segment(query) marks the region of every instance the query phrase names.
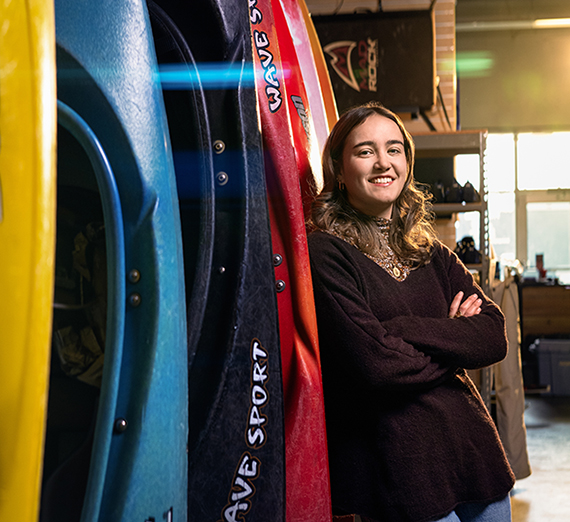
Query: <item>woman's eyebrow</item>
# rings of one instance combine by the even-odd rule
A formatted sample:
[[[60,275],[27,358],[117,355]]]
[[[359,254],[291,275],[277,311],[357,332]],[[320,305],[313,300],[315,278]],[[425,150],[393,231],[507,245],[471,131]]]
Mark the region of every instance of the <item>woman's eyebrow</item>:
[[[366,141],[363,141],[356,144],[355,144],[353,148],[357,148],[363,146],[375,146],[375,142],[370,140]],[[396,139],[392,140],[388,140],[386,143],[387,146],[395,145],[396,144],[400,145],[404,148],[404,142],[400,140]]]
[[[355,144],[353,148],[356,148],[364,146],[373,146],[376,144],[372,141],[371,140],[367,141],[363,141],[356,144]]]

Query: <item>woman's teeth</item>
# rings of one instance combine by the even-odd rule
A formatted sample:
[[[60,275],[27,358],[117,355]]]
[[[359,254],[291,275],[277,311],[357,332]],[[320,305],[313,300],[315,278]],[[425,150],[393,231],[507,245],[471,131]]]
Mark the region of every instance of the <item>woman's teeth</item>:
[[[388,177],[378,177],[380,178],[375,178],[370,180],[371,183],[376,184],[384,184],[388,183],[392,181],[392,178]]]

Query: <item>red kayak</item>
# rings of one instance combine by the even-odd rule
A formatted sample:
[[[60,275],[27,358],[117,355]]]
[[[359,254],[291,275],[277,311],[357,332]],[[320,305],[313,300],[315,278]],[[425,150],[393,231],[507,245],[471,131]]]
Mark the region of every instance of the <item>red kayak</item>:
[[[315,134],[310,102],[305,87],[305,78],[282,5],[279,1],[260,0],[250,5],[254,58],[258,72],[256,77],[261,119],[272,239],[277,285],[285,419],[286,473],[286,517],[288,522],[313,520],[326,521],[332,518],[331,511],[325,424],[317,329],[306,235],[305,220],[320,177],[320,152]]]

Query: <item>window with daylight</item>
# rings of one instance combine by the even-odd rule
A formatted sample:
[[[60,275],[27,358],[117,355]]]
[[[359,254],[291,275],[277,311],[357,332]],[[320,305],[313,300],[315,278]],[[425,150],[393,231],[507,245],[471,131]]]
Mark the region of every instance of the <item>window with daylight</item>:
[[[536,255],[542,255],[544,260],[544,267],[555,274],[561,282],[570,283],[570,201],[552,201],[550,202],[530,202],[526,203],[527,225],[527,257],[529,266],[536,266]]]
[[[537,190],[570,189],[568,154],[570,147],[570,132],[557,132],[555,133],[522,133],[518,135],[517,154],[518,178],[518,190]]]
[[[518,259],[531,274],[536,269],[536,256],[542,254],[548,277],[557,277],[562,284],[570,284],[570,162],[566,159],[570,148],[570,132],[553,132],[549,133],[522,133],[488,134],[485,160],[490,243],[495,255],[503,266],[513,265]],[[458,182],[463,186],[468,180],[475,185],[478,179],[479,159],[477,155],[456,156],[456,175]],[[479,220],[475,213],[459,214],[456,226],[457,239],[469,235],[479,238]]]

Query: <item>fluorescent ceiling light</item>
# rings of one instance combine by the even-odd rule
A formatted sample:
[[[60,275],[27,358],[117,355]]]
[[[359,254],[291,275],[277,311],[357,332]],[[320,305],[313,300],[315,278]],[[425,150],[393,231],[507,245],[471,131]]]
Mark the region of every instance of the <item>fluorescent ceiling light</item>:
[[[570,18],[557,18],[553,19],[536,19],[533,25],[538,28],[553,27],[570,27]]]
[[[482,22],[456,23],[456,32],[462,32],[487,31],[508,30],[524,30],[533,29],[556,28],[570,28],[570,18],[555,18],[551,19],[524,20],[514,21],[490,21]]]

